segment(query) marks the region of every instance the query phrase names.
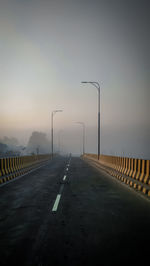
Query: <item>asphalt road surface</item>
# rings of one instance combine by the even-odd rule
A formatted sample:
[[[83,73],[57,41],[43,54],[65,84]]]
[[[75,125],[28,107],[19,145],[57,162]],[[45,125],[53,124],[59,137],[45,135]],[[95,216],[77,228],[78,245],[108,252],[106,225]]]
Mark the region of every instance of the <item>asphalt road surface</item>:
[[[150,250],[149,246],[150,236],[150,201],[141,197],[140,195],[118,181],[101,170],[97,170],[86,162],[79,158],[71,157],[57,157],[50,161],[47,165],[12,182],[0,186],[0,266],[6,265],[33,266],[53,266],[57,265],[61,266],[100,265],[129,265],[139,263],[139,265],[144,265],[149,264]]]

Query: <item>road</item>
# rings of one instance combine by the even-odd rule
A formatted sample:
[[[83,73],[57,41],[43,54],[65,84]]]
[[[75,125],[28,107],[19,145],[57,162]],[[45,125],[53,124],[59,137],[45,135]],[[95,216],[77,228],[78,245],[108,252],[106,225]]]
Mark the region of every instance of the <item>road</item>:
[[[39,169],[7,184],[0,186],[0,265],[39,266],[53,266],[57,265],[61,266],[100,265],[125,265],[138,263],[143,265],[149,262],[150,218],[150,201],[141,197],[140,195],[107,174],[102,170],[96,169],[80,158],[58,157],[52,160],[46,165]]]

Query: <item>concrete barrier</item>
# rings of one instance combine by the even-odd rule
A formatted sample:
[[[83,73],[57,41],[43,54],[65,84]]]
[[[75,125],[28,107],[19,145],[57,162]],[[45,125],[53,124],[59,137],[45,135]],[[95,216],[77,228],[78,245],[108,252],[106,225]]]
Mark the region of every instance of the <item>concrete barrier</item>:
[[[9,158],[9,164],[10,172],[12,173],[13,172],[12,159],[13,158]]]
[[[1,158],[0,161],[0,184],[5,182],[9,180],[13,177],[13,178],[19,175],[24,173],[30,169],[35,167],[39,164],[46,161],[52,157],[49,155],[35,155],[33,156],[25,156],[19,157],[5,158]]]
[[[0,159],[0,178],[3,174],[2,169],[2,159]]]
[[[138,170],[138,159],[134,159],[133,172],[132,176],[134,179]]]
[[[129,158],[125,158],[125,169],[123,173],[126,174],[128,170],[129,162]]]
[[[129,174],[130,178],[132,176],[134,169],[134,160],[135,159],[131,158],[131,166]]]
[[[141,168],[142,166],[141,174],[139,178],[140,181],[143,181],[146,175],[146,160],[142,160],[142,164]]]
[[[6,159],[4,158],[5,159],[1,159],[1,166],[2,168],[1,167],[2,175],[2,176],[7,174],[6,163]]]
[[[138,170],[136,174],[136,178],[135,176],[136,180],[140,180],[139,179],[141,173],[142,165],[142,160],[138,159]]]
[[[123,166],[123,159],[125,158],[121,157],[120,165],[119,172],[122,172]]]
[[[123,165],[123,157],[120,157],[120,161],[118,170],[120,173]]]
[[[146,160],[133,158],[122,157],[103,155],[101,155],[100,158],[99,162],[104,165],[109,167],[123,174],[139,181],[143,183],[148,184],[150,185],[150,160]],[[97,155],[93,154],[85,154],[84,157],[91,158],[97,161]],[[135,183],[132,182],[134,186]]]
[[[149,183],[150,185],[150,162],[148,159],[146,162],[146,174],[144,178],[144,183],[147,183],[145,184]]]
[[[126,166],[126,158],[124,156],[123,160],[123,164],[122,168],[121,173],[124,173]]]
[[[131,158],[128,158],[128,166],[126,174],[128,177],[131,171]]]

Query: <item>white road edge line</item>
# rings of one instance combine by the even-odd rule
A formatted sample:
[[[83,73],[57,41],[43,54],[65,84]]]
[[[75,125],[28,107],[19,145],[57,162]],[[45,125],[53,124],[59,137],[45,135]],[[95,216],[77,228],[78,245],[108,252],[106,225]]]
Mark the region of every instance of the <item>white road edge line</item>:
[[[56,212],[58,207],[61,196],[61,194],[58,194],[56,198],[55,202],[52,209],[52,212]]]

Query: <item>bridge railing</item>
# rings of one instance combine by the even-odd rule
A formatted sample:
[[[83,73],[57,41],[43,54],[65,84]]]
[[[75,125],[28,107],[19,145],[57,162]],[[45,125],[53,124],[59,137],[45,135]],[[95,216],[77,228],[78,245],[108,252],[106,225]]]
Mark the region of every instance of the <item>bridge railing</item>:
[[[43,155],[39,155],[25,156],[18,157],[4,158],[0,158],[0,183],[6,182],[7,181],[17,176],[25,173],[33,168],[34,168],[50,159],[52,155],[46,154]]]
[[[146,184],[149,184],[150,186],[150,160],[138,159],[134,158],[122,157],[113,156],[105,155],[101,155],[99,161],[102,164],[106,166],[110,167],[119,172],[127,176],[131,177],[136,180],[138,180]],[[97,156],[96,154],[84,154],[84,157],[90,158],[94,160],[98,161]]]

